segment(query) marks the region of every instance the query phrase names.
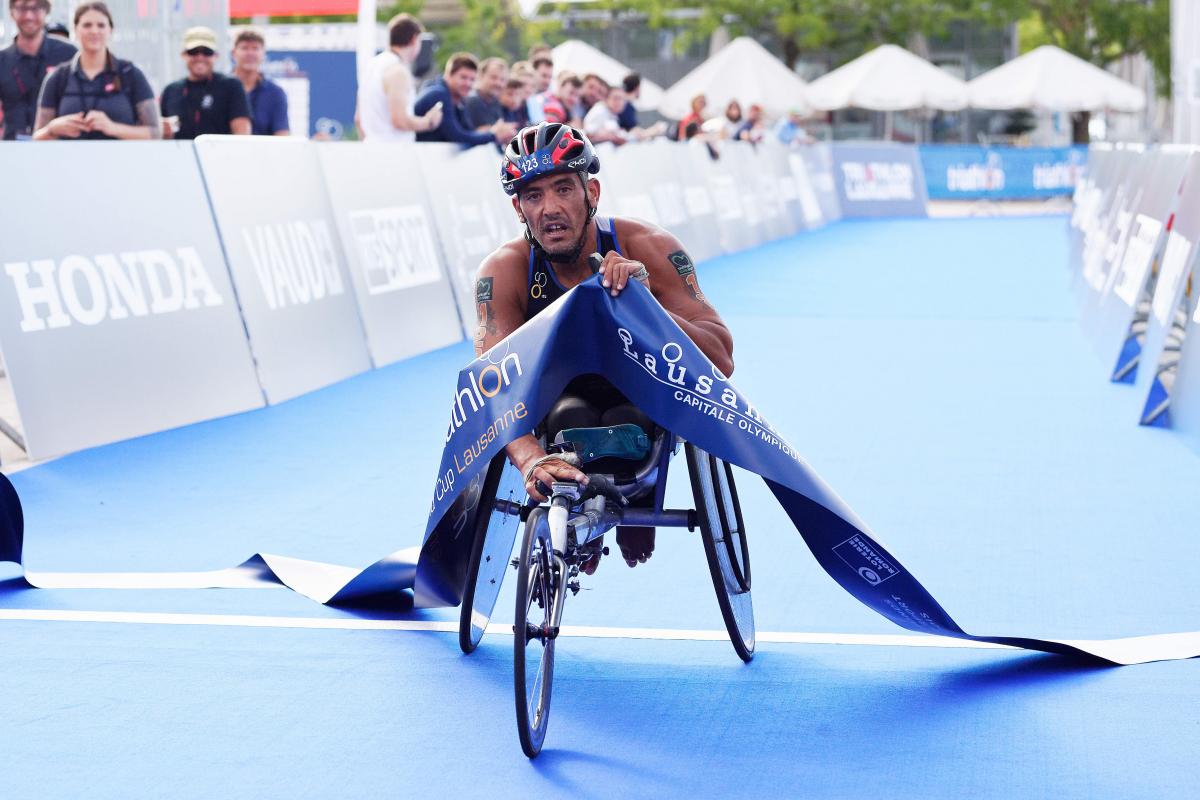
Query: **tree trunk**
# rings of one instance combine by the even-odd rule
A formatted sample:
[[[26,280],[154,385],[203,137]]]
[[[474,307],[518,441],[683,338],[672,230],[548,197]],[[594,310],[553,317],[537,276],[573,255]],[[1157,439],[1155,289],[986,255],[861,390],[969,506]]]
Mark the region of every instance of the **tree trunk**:
[[[1072,135],[1072,142],[1075,144],[1081,144],[1085,145],[1090,143],[1089,125],[1091,117],[1091,113],[1087,111],[1071,113]]]

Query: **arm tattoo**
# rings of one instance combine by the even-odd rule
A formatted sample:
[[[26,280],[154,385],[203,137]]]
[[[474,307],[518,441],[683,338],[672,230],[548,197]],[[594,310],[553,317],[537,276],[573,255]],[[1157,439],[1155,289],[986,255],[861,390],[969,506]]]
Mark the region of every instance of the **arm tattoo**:
[[[477,353],[482,353],[485,349],[485,343],[488,336],[495,336],[499,331],[490,305],[493,298],[493,277],[478,278],[475,290],[478,323],[475,336],[475,349]]]
[[[669,259],[679,275],[691,291],[695,300],[700,303],[708,304],[698,285],[695,273],[695,266],[690,257],[684,250],[678,250],[669,255]]]
[[[152,98],[137,104],[136,110],[137,114],[138,124],[150,128],[150,139],[158,139],[162,138],[162,127],[158,107],[156,101]]]

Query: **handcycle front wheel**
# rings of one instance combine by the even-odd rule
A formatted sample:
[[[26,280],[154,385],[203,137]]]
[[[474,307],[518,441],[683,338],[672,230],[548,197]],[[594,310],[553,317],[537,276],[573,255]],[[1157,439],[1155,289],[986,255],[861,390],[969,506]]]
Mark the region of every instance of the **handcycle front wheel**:
[[[557,595],[563,588],[553,552],[545,508],[538,508],[531,512],[527,520],[519,559],[514,622],[514,692],[518,732],[523,752],[531,759],[539,754],[546,735],[550,708],[556,631],[552,629]]]
[[[755,643],[755,627],[750,586],[749,556],[732,471],[727,463],[688,442],[685,449],[698,522],[712,580],[724,623],[734,649],[742,660],[748,662],[753,658]]]
[[[473,520],[473,541],[460,611],[459,630],[460,649],[468,655],[474,651],[484,635],[499,595],[520,526],[520,507],[526,498],[521,473],[507,461],[506,455],[502,452],[493,458],[487,469]]]

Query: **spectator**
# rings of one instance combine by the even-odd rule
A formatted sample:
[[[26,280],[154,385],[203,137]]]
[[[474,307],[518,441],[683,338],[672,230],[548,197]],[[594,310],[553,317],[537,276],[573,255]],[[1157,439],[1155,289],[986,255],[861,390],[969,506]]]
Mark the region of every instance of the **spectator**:
[[[580,99],[575,116],[582,119],[593,106],[604,101],[610,91],[610,85],[601,77],[593,73],[589,73],[584,77]]]
[[[250,106],[251,126],[253,135],[267,135],[286,136],[290,134],[289,125],[287,96],[279,85],[263,76],[261,69],[265,56],[265,41],[261,33],[251,30],[243,30],[236,36],[233,50],[234,74],[241,82]]]
[[[799,109],[794,109],[777,123],[774,129],[774,134],[781,143],[789,146],[793,145],[808,144],[814,140],[802,126],[803,116]]]
[[[461,104],[473,87],[478,69],[476,58],[468,53],[457,53],[448,58],[443,77],[434,81],[421,92],[415,103],[415,112],[419,114],[427,113],[440,103],[444,111],[440,124],[430,132],[422,132],[417,135],[418,141],[430,141],[453,142],[469,146],[494,143],[504,146],[516,132],[513,123],[497,120],[486,131],[474,131],[464,122]]]
[[[511,76],[499,98],[504,109],[503,120],[514,123],[518,130],[525,127],[529,124],[526,102],[530,89],[529,80]]]
[[[399,14],[388,22],[388,48],[374,57],[367,65],[358,92],[355,120],[364,141],[415,141],[418,133],[434,130],[441,122],[445,110],[440,106],[435,106],[419,117],[415,112],[416,91],[413,66],[421,52],[423,25],[410,14]]]
[[[4,121],[2,138],[6,140],[27,139],[32,136],[36,114],[38,94],[43,81],[58,65],[70,60],[76,53],[75,46],[45,34],[45,21],[50,9],[50,0],[9,0],[10,15],[16,26],[17,34],[12,44],[0,51],[0,118]]]
[[[182,53],[188,74],[185,78],[170,84],[164,89],[161,99],[161,108],[164,119],[164,136],[173,131],[174,139],[189,140],[203,134],[228,134],[247,135],[251,133],[250,109],[245,90],[238,79],[215,71],[214,66],[217,44],[216,34],[208,27],[193,27],[184,32]]]
[[[54,22],[47,25],[45,29],[46,34],[51,37],[60,41],[70,43],[70,31],[64,23],[60,22]]]
[[[114,57],[108,48],[113,28],[111,13],[103,2],[88,1],[76,7],[73,17],[75,37],[81,48],[72,60],[56,70],[42,84],[32,138],[40,140],[63,139],[158,139],[162,134],[152,88],[142,71],[130,62]]]
[[[756,144],[762,140],[764,131],[764,124],[762,116],[763,110],[760,104],[752,104],[749,108],[745,119],[737,129],[734,138],[739,140],[752,142]]]
[[[480,63],[478,82],[475,89],[463,102],[464,118],[468,127],[474,130],[486,129],[503,118],[505,109],[501,103],[500,97],[508,80],[508,67],[504,60],[499,58],[489,58]]]
[[[536,62],[540,59],[551,60],[553,50],[549,45],[542,43],[530,46],[528,53],[528,60],[536,65]]]
[[[621,128],[618,117],[626,102],[626,97],[623,87],[611,87],[605,100],[592,106],[586,114],[583,127],[584,131],[594,143],[607,142],[622,144],[628,140],[626,132]]]
[[[639,124],[638,113],[634,103],[640,98],[641,77],[638,73],[634,72],[625,76],[621,84],[627,99],[624,107],[618,115],[620,127],[626,131],[636,129]]]
[[[705,120],[704,113],[706,106],[706,98],[702,93],[692,98],[690,113],[681,119],[679,124],[680,140],[689,139],[699,133]]]
[[[534,75],[533,92],[527,101],[528,115],[530,124],[536,124],[544,120],[544,103],[551,95],[551,87],[553,76],[553,62],[547,55],[531,58]]]
[[[579,120],[572,117],[570,109],[574,109],[578,104],[583,82],[578,76],[568,72],[564,72],[559,75],[556,93],[548,95],[543,106],[543,113],[545,121],[571,124],[575,127],[582,127]]]
[[[743,119],[741,107],[737,100],[731,100],[726,107],[724,117],[716,117],[705,122],[702,126],[703,131],[722,139],[736,138],[738,131],[741,126]]]

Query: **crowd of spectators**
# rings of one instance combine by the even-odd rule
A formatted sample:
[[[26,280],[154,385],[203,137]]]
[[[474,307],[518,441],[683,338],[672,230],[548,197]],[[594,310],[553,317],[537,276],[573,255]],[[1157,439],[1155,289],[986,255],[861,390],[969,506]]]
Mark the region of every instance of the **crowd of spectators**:
[[[200,26],[185,32],[181,46],[187,76],[166,86],[158,98],[138,65],[115,56],[109,46],[115,22],[105,2],[85,0],[73,10],[74,44],[46,29],[51,0],[9,0],[9,9],[18,31],[13,43],[0,51],[0,130],[4,139],[191,139],[203,134],[289,135],[287,96],[280,86],[262,75],[267,46],[261,33],[243,29],[233,44],[234,74],[224,75],[214,69],[219,42],[214,31]],[[544,121],[568,123],[585,131],[595,141],[617,145],[664,135],[681,140],[699,137],[711,145],[720,140],[761,141],[769,135],[788,145],[810,142],[798,111],[788,114],[769,131],[761,106],[729,102],[721,114],[707,116],[708,104],[703,94],[692,99],[690,112],[675,126],[662,121],[647,127],[639,126],[640,75],[632,72],[613,85],[597,74],[555,70],[552,50],[545,45],[532,47],[527,58],[510,64],[495,56],[481,61],[466,51],[449,55],[442,75],[417,84],[430,55],[421,21],[409,14],[399,14],[388,23],[388,47],[367,64],[358,87],[355,122],[362,140],[449,142],[463,146],[504,145],[522,127]]]
[[[109,46],[116,22],[105,2],[86,0],[75,7],[72,19],[74,44],[47,30],[46,18],[51,9],[50,0],[9,0],[9,11],[18,31],[13,43],[0,52],[0,139],[191,139],[204,133],[288,135],[287,94],[260,72],[265,56],[265,41],[260,33],[247,30],[237,36],[233,50],[235,73],[230,77],[214,70],[218,46],[216,32],[204,27],[189,28],[183,36],[181,53],[188,76],[165,87],[158,98],[139,66],[114,54]]]

